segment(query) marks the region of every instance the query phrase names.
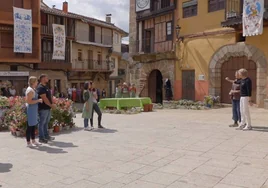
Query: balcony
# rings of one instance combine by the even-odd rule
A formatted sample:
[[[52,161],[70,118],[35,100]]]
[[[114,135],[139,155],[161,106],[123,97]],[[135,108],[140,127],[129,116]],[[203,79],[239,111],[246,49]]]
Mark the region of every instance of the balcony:
[[[135,50],[139,53],[153,53],[155,52],[154,47],[154,38],[147,38],[140,40],[136,41],[136,46],[137,50]]]
[[[235,27],[240,26],[240,28],[242,23],[243,7],[243,1],[245,0],[226,0],[226,6],[225,10],[226,14],[225,15],[225,21],[224,21],[220,24],[224,27]],[[265,7],[264,18],[266,20],[268,20],[268,0],[264,0],[264,9]]]
[[[53,55],[53,52],[42,52],[42,64],[41,62],[38,66],[39,69],[47,69],[60,70],[64,70],[66,71],[71,69],[71,65],[70,58],[68,54],[70,53],[66,52],[65,59],[66,60],[54,60],[52,59]]]
[[[72,69],[73,71],[82,72],[112,72],[111,68],[110,68],[112,64],[112,61],[102,60],[86,59],[81,60],[74,59],[72,62]]]

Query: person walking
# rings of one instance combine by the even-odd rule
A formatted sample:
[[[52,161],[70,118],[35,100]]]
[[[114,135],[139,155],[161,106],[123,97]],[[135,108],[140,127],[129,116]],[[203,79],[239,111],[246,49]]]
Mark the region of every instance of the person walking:
[[[240,103],[240,85],[241,81],[238,70],[237,72],[236,70],[235,75],[236,80],[230,80],[227,76],[226,80],[232,83],[232,88],[230,92],[229,93],[230,97],[232,101],[232,112],[233,116],[234,124],[229,125],[229,127],[238,127],[238,124],[241,123]]]
[[[26,136],[27,146],[30,147],[36,146],[39,145],[35,140],[35,129],[38,124],[38,103],[42,103],[43,101],[42,99],[38,99],[38,95],[35,90],[38,84],[37,78],[35,77],[30,77],[29,80],[29,87],[27,88],[25,93],[26,97],[26,101],[27,119],[27,123]]]
[[[165,82],[165,86],[166,100],[168,101],[172,100],[173,96],[171,84],[171,81],[167,78]]]
[[[242,129],[246,131],[246,130],[250,130],[252,129],[250,113],[249,109],[249,105],[252,106],[253,104],[251,99],[252,91],[252,82],[250,78],[248,76],[248,72],[247,70],[243,68],[238,71],[241,79],[240,94],[241,94],[240,103],[241,118],[241,122],[238,128],[240,130]]]
[[[97,91],[93,86],[93,82],[90,82],[90,87],[89,85],[90,89],[88,90],[90,90],[92,94],[92,98],[93,106],[92,116],[90,120],[91,126],[93,129],[93,124],[94,110],[97,113],[98,117],[98,128],[102,129],[105,128],[101,125],[102,117],[102,113],[98,105],[98,101],[97,103],[98,99]]]
[[[55,139],[54,137],[49,136],[48,129],[48,125],[50,121],[51,115],[51,108],[55,108],[55,104],[53,104],[51,92],[47,85],[48,85],[49,80],[47,75],[45,74],[41,74],[39,78],[40,83],[37,88],[38,98],[40,98],[44,101],[41,103],[39,103],[39,125],[38,129],[39,135],[39,142],[42,143],[46,143]]]
[[[76,92],[76,88],[77,87],[73,86],[72,93],[72,98],[73,102],[76,102],[76,98],[77,94]]]
[[[89,119],[93,118],[92,117],[93,109],[93,105],[92,92],[90,92],[89,87],[89,82],[85,82],[84,87],[83,96],[84,104],[82,114],[82,118],[84,118],[84,129],[85,131],[89,131],[93,128],[89,128]]]

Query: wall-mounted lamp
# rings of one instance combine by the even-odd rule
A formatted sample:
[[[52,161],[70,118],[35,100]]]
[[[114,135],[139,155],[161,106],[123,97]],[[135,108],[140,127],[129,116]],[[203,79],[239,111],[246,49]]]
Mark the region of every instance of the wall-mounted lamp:
[[[182,43],[184,39],[185,38],[180,36],[181,27],[178,25],[176,27],[176,31],[177,41],[180,42],[181,41]]]

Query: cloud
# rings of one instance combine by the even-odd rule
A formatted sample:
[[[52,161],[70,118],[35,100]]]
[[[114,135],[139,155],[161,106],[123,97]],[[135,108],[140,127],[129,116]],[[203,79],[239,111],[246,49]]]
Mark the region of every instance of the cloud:
[[[98,19],[103,20],[105,20],[105,15],[108,14],[112,14],[112,23],[119,27],[125,31],[129,32],[129,0],[69,0],[69,11],[75,13],[80,14]],[[56,5],[56,8],[61,9],[62,9],[62,2],[64,2],[64,0],[44,0],[45,3],[49,6]]]

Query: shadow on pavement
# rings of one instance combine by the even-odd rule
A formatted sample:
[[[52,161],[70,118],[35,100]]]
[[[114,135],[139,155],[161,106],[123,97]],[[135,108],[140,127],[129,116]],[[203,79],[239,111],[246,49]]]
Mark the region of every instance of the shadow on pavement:
[[[59,133],[55,133],[52,135],[60,135],[69,134],[83,130],[85,128],[79,127],[74,127],[69,130],[66,130],[62,131]]]
[[[5,173],[10,172],[12,167],[13,167],[13,165],[9,163],[0,163],[0,173]]]
[[[115,133],[119,131],[112,129],[95,129],[89,132],[103,133]]]
[[[46,153],[55,154],[60,154],[69,153],[63,150],[64,149],[57,148],[53,148],[45,146],[38,146],[40,147],[32,148],[33,149],[39,151],[48,152]]]
[[[266,132],[268,132],[268,127],[256,126],[251,127],[254,128],[251,130],[255,131]]]
[[[54,141],[48,144],[51,146],[55,146],[61,148],[66,148],[79,147],[77,146],[70,142],[71,143],[56,141]]]

